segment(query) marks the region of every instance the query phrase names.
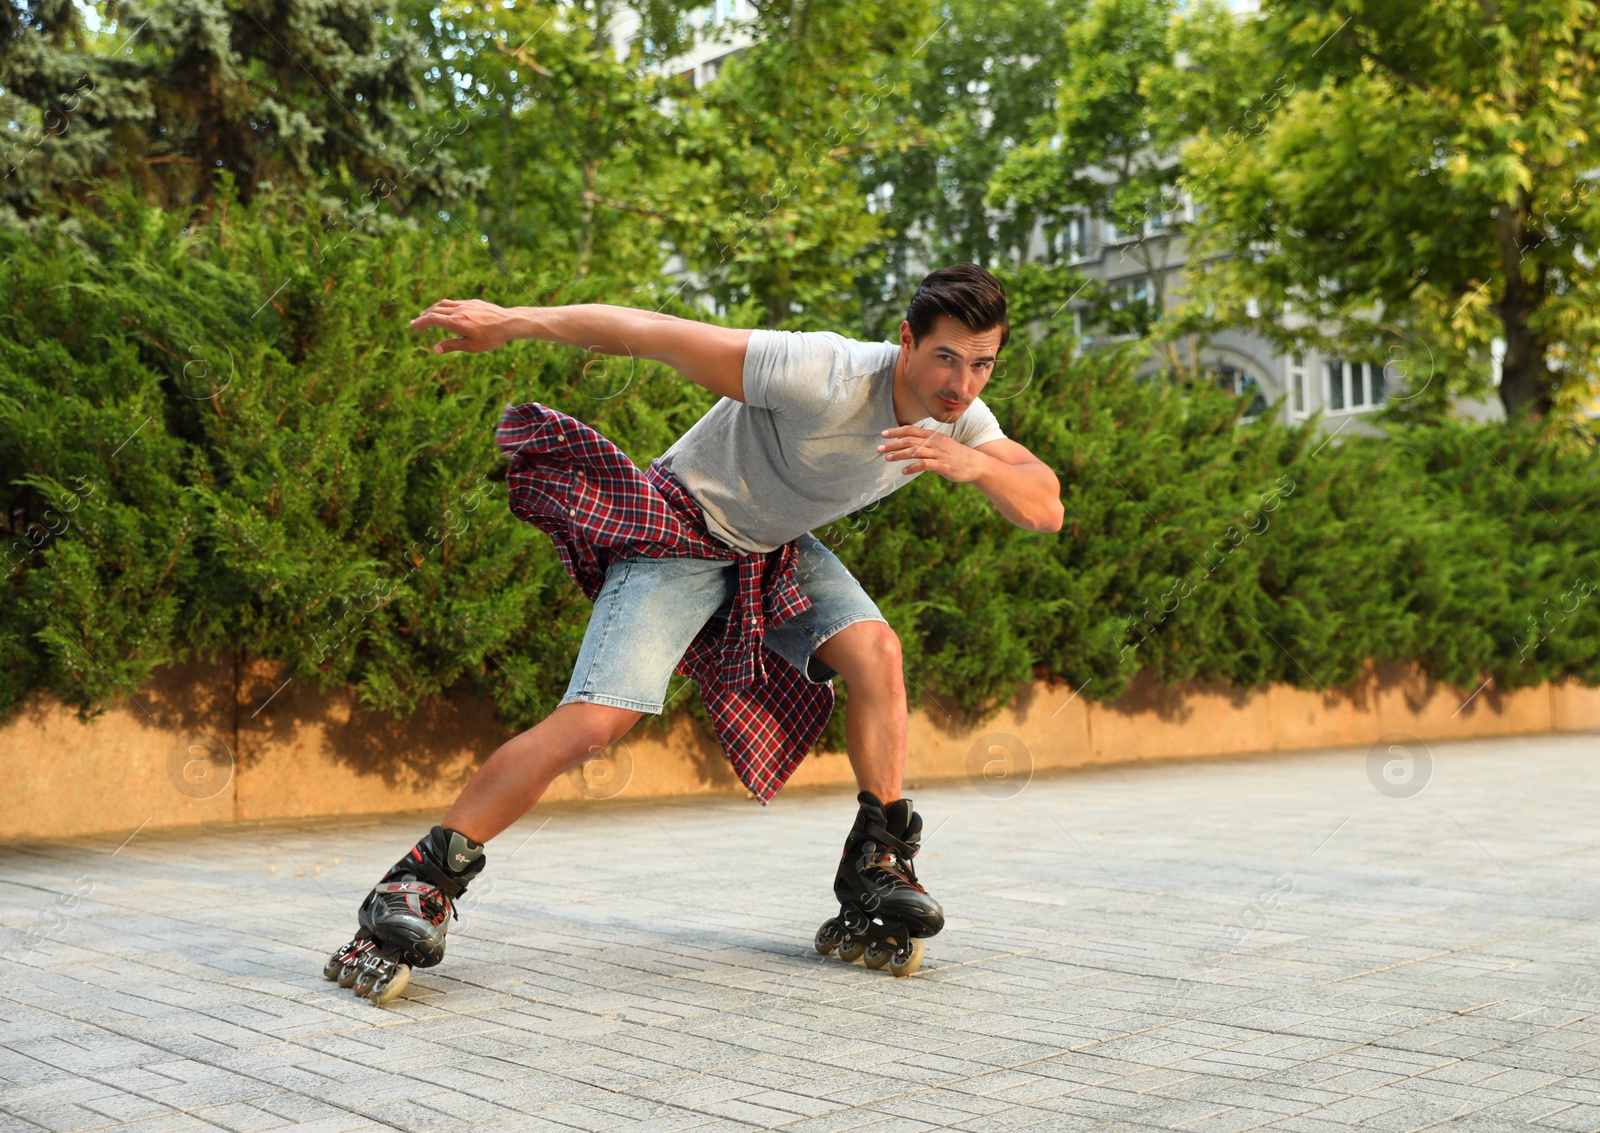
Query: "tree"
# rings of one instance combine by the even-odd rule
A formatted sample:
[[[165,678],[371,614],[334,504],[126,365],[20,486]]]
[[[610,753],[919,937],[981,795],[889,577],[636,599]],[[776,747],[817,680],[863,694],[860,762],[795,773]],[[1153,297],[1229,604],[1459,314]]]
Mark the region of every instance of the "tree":
[[[857,321],[856,279],[877,270],[883,259],[884,217],[867,206],[875,155],[923,144],[922,129],[905,111],[903,97],[915,49],[939,24],[930,0],[906,4],[875,0],[862,4],[817,6],[801,3],[760,3],[754,45],[724,65],[717,80],[684,102],[677,143],[682,176],[644,188],[657,195],[657,210],[669,216],[667,237],[720,305],[758,304],[768,325],[817,330]]]
[[[1028,141],[1000,161],[989,186],[988,201],[992,206],[1026,209],[1045,218],[1048,233],[1084,232],[1082,226],[1091,216],[1112,226],[1122,237],[1119,254],[1140,267],[1149,287],[1147,300],[1131,300],[1104,287],[1090,294],[1092,314],[1112,331],[1142,335],[1174,372],[1192,376],[1199,342],[1190,334],[1183,351],[1179,343],[1193,328],[1192,321],[1172,320],[1173,243],[1165,239],[1144,239],[1147,227],[1169,233],[1179,203],[1180,149],[1211,107],[1208,86],[1185,61],[1199,30],[1209,30],[1218,22],[1218,9],[1206,4],[1192,5],[1182,17],[1177,0],[1088,0],[1058,34],[1061,43],[1053,58],[1058,69],[1054,106],[1035,120]]]
[[[1600,140],[1593,128],[1600,106],[1595,57],[1600,25],[1592,6],[1537,0],[1509,6],[1466,0],[1369,4],[1271,0],[1261,20],[1238,29],[1240,55],[1253,61],[1260,103],[1248,129],[1218,122],[1188,150],[1194,194],[1205,209],[1206,253],[1217,255],[1199,283],[1209,301],[1286,343],[1311,342],[1429,369],[1429,382],[1410,381],[1409,404],[1440,409],[1449,395],[1486,389],[1495,339],[1504,345],[1498,394],[1509,417],[1570,419],[1594,393],[1600,293],[1593,271],[1600,221],[1594,171],[1600,164]],[[1267,109],[1268,78],[1286,95]]]
[[[1029,260],[1030,239],[1040,214],[1029,202],[987,200],[992,173],[1017,146],[1031,140],[1033,124],[1052,107],[1068,39],[1058,32],[1078,20],[1082,0],[1027,0],[1002,6],[977,0],[954,0],[940,10],[945,21],[917,47],[903,111],[924,126],[926,145],[878,150],[871,155],[866,184],[881,183],[882,212],[887,226],[885,270],[863,278],[869,329],[882,334],[898,324],[918,279],[908,273],[914,264],[935,266],[965,260],[996,269]]]
[[[47,197],[81,195],[92,177],[136,183],[157,203],[180,210],[212,201],[218,172],[229,174],[245,203],[265,184],[301,186],[331,179],[381,186],[383,196],[454,198],[475,184],[422,130],[428,107],[417,75],[426,63],[418,37],[396,21],[384,0],[283,1],[231,0],[220,5],[188,0],[146,9],[109,0],[89,10],[64,0],[0,0],[0,172],[0,202],[24,217],[40,212]],[[85,26],[85,10],[95,13],[98,31]]]
[[[492,167],[494,174],[477,195],[478,221],[494,253],[513,248],[537,249],[544,259],[564,266],[575,282],[586,280],[603,289],[629,279],[646,283],[658,279],[663,260],[661,216],[653,198],[638,189],[663,177],[662,165],[674,161],[672,98],[684,85],[662,71],[665,60],[685,45],[688,32],[680,9],[653,1],[629,4],[600,0],[584,5],[527,4],[508,8],[497,2],[459,0],[419,11],[417,23],[439,65],[424,76],[440,101],[453,106],[446,142],[464,165]],[[616,29],[632,24],[639,30],[623,50],[613,45]]]

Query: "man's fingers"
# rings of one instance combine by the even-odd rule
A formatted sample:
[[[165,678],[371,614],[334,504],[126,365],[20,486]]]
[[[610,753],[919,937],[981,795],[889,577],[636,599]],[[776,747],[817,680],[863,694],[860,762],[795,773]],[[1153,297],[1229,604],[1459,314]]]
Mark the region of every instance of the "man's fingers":
[[[460,338],[449,338],[435,344],[433,349],[435,354],[442,354],[469,349],[468,339]]]
[[[937,452],[928,441],[912,439],[897,443],[892,442],[881,447],[887,460],[904,460],[926,453]]]
[[[419,329],[434,327],[458,332],[460,328],[458,317],[447,312],[441,312],[431,309],[411,321],[412,329]]]

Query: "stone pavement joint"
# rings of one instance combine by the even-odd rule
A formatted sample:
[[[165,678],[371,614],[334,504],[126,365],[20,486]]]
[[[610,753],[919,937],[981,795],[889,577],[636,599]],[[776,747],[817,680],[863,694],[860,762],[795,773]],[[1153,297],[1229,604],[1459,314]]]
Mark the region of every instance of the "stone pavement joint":
[[[783,794],[768,808],[723,798],[541,808],[490,844],[488,869],[468,895],[442,967],[416,972],[403,999],[381,1010],[320,978],[323,959],[353,931],[358,900],[435,817],[258,823],[0,847],[0,1131],[375,1130],[897,1131],[1127,1130],[1240,1131],[1600,1131],[1600,845],[1594,735],[1433,744],[1432,781],[1408,800],[1380,794],[1367,779],[1365,750],[1101,769],[1035,780],[1009,799],[946,783],[917,793],[918,807],[940,832],[917,865],[949,916],[920,973],[905,981],[815,954],[811,934],[835,909],[829,884],[855,806],[850,794]]]

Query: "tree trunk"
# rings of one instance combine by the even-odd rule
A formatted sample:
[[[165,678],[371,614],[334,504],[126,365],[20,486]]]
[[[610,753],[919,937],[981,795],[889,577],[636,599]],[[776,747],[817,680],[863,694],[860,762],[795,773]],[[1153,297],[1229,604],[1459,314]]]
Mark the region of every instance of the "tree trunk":
[[[577,252],[576,275],[581,278],[587,274],[593,244],[595,212],[593,187],[597,179],[599,160],[593,157],[586,157],[583,162],[583,203],[581,215]]]
[[[600,154],[594,153],[583,157],[583,203],[581,213],[577,251],[576,274],[580,279],[587,274],[594,241],[595,207],[594,188],[597,182]],[[603,53],[611,51],[607,35],[608,5],[601,1],[595,5],[595,23],[591,46],[595,59],[596,82],[604,64]],[[589,99],[590,107],[588,118],[589,128],[586,140],[593,145],[599,138],[599,101],[591,92]]]
[[[1526,190],[1519,190],[1514,205],[1502,205],[1497,220],[1497,240],[1505,281],[1504,296],[1497,309],[1501,319],[1506,350],[1502,364],[1499,394],[1508,420],[1522,416],[1535,421],[1544,417],[1551,407],[1551,376],[1547,366],[1549,342],[1529,329],[1528,322],[1545,298],[1544,270],[1535,262],[1531,264],[1533,280],[1524,277],[1524,261],[1530,204]]]
[[[791,0],[789,18],[788,37],[793,41],[798,41],[804,38],[809,14],[810,0]]]

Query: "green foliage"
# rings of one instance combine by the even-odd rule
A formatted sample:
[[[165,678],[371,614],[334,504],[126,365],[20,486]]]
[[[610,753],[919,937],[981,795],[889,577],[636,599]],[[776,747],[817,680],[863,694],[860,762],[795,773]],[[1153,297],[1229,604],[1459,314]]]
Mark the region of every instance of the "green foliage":
[[[1239,116],[1213,117],[1188,150],[1189,185],[1205,211],[1210,272],[1196,284],[1222,317],[1281,339],[1323,342],[1346,356],[1384,361],[1405,354],[1415,368],[1426,354],[1447,378],[1415,397],[1409,408],[1439,413],[1452,395],[1487,391],[1492,340],[1506,347],[1499,394],[1507,412],[1571,424],[1592,401],[1600,366],[1593,252],[1600,234],[1594,170],[1600,158],[1593,122],[1600,107],[1595,58],[1597,30],[1592,6],[1555,2],[1485,5],[1470,2],[1361,4],[1279,0],[1233,34],[1228,66],[1248,60],[1255,77],[1241,88],[1254,107]]]
[[[811,329],[854,324],[861,305],[859,282],[880,275],[891,230],[869,204],[869,191],[887,178],[878,170],[924,144],[923,128],[907,111],[905,91],[921,65],[900,49],[930,35],[939,25],[932,4],[760,4],[750,43],[722,62],[716,81],[698,90],[663,68],[667,52],[693,38],[683,16],[694,4],[606,0],[590,5],[504,5],[465,0],[421,12],[415,21],[440,63],[427,77],[438,98],[454,103],[453,126],[443,144],[463,167],[491,166],[497,174],[474,199],[478,222],[493,252],[526,249],[571,279],[564,303],[588,298],[646,306],[628,280],[656,281],[669,259],[692,273],[700,302],[724,313],[754,311],[765,325]],[[647,31],[621,54],[613,49],[614,28],[634,19]]]
[[[24,235],[0,232],[0,281],[9,300],[0,323],[0,501],[9,526],[0,617],[0,704],[12,711],[29,692],[48,691],[90,714],[137,689],[156,668],[190,657],[268,658],[315,686],[353,685],[369,707],[405,714],[425,695],[453,688],[490,694],[508,727],[527,726],[550,709],[565,686],[590,609],[541,533],[512,519],[494,481],[493,428],[504,403],[540,399],[597,426],[643,466],[710,407],[712,396],[658,365],[610,358],[598,369],[568,347],[526,343],[485,355],[431,356],[405,321],[440,292],[472,297],[503,286],[501,270],[471,238],[412,232],[327,240],[320,224],[270,201],[187,231],[171,216],[124,199]],[[1586,458],[1541,449],[1524,433],[1455,423],[1408,429],[1387,440],[1320,444],[1312,432],[1264,422],[1239,427],[1240,403],[1209,387],[1135,382],[1131,355],[1076,360],[1060,336],[1034,345],[1032,372],[994,379],[990,400],[1007,431],[1062,473],[1069,521],[1057,536],[1011,528],[972,488],[928,478],[819,533],[859,575],[904,639],[910,685],[954,719],[982,719],[1040,674],[1113,698],[1141,668],[1164,682],[1199,676],[1247,687],[1274,680],[1316,689],[1355,678],[1369,661],[1417,660],[1438,680],[1508,689],[1569,675],[1600,684],[1600,608],[1584,589],[1600,576],[1600,484]],[[563,285],[514,253],[506,261],[543,299]]]
[[[1027,391],[994,405],[1003,426],[1061,474],[1068,522],[1058,537],[1011,528],[971,489],[932,480],[889,498],[872,515],[834,525],[826,533],[907,642],[907,672],[954,717],[980,718],[998,709],[1032,676],[1051,676],[1097,700],[1116,697],[1141,668],[1162,683],[1202,677],[1246,689],[1274,681],[1317,690],[1355,680],[1369,663],[1417,661],[1432,678],[1473,689],[1490,676],[1501,691],[1571,676],[1600,684],[1600,572],[1600,481],[1586,456],[1556,454],[1521,433],[1457,423],[1406,429],[1391,438],[1321,443],[1313,430],[1270,423],[1236,424],[1242,404],[1201,382],[1178,386],[1132,379],[1138,348],[1094,362],[1072,361],[1059,338],[1035,347],[1040,369]]]
[[[857,280],[881,270],[886,232],[881,214],[869,207],[864,172],[877,158],[923,144],[921,124],[904,114],[904,88],[916,62],[904,57],[902,47],[923,40],[938,27],[933,4],[876,1],[846,5],[764,5],[754,46],[725,65],[717,81],[684,101],[679,176],[662,184],[669,240],[722,309],[758,304],[764,326],[817,330],[853,321],[859,306]]]
[[[217,4],[189,0],[153,5],[0,2],[0,209],[26,217],[50,209],[49,198],[79,196],[93,179],[109,178],[137,185],[151,198],[179,210],[212,201],[218,172],[227,173],[246,202],[264,185],[309,186],[328,180],[383,185],[382,195],[452,199],[472,190],[485,173],[458,169],[450,154],[424,135],[427,107],[419,74],[426,62],[416,33],[395,20],[387,0],[292,0],[268,5],[246,0]],[[93,14],[97,32],[86,28],[85,10]]]
[[[913,47],[903,96],[890,107],[897,116],[925,125],[919,145],[873,150],[861,174],[866,185],[882,184],[875,202],[887,228],[884,270],[863,276],[861,287],[867,333],[892,339],[918,281],[915,266],[971,261],[996,270],[1023,261],[1040,211],[1028,202],[988,200],[992,175],[1010,151],[1031,136],[1034,121],[1052,107],[1067,39],[1054,30],[1071,24],[1080,16],[1081,0],[1027,0],[1006,4],[955,0],[941,7],[942,22]]]
[[[1073,285],[1072,295],[1081,295],[1097,334],[1142,338],[1174,374],[1197,377],[1197,320],[1180,312],[1174,298],[1173,242],[1144,239],[1146,231],[1171,231],[1180,203],[1180,146],[1215,115],[1220,74],[1194,61],[1229,54],[1223,46],[1235,27],[1231,15],[1213,4],[1180,5],[1163,0],[1081,0],[1057,12],[1061,27],[1044,57],[1055,104],[1035,118],[1026,133],[997,157],[987,188],[987,204],[1044,220],[1045,261],[1070,260],[1087,253],[1084,222],[1092,217],[1110,223],[1119,234],[1117,260],[1140,270],[1149,292],[1143,301],[1105,284]]]
[[[447,285],[459,296],[480,295],[502,283],[497,266],[471,242],[402,231],[384,240],[353,234],[333,241],[300,209],[266,220],[235,207],[229,220],[185,231],[177,218],[123,198],[103,216],[83,210],[29,239],[15,230],[0,235],[0,276],[11,299],[0,335],[0,454],[5,512],[11,519],[0,648],[18,663],[7,669],[6,702],[40,687],[90,711],[173,660],[228,651],[272,659],[322,688],[351,683],[370,707],[406,712],[423,696],[462,682],[493,692],[508,719],[530,724],[564,687],[588,606],[538,533],[514,521],[484,474],[499,466],[492,439],[499,408],[512,399],[562,403],[629,441],[659,451],[710,404],[650,366],[604,378],[630,396],[600,394],[576,351],[548,346],[442,366],[405,325]]]
[[[420,9],[415,22],[437,64],[426,76],[435,100],[450,106],[440,142],[463,166],[492,168],[496,173],[475,196],[477,222],[495,252],[536,249],[546,266],[567,272],[575,280],[657,276],[662,258],[663,225],[657,198],[639,190],[660,182],[673,160],[678,116],[669,111],[669,98],[683,92],[683,83],[660,73],[660,54],[637,49],[621,57],[611,48],[612,25],[633,16],[656,29],[656,45],[671,37],[670,20],[659,4],[599,3],[584,7],[539,3],[458,2]]]

